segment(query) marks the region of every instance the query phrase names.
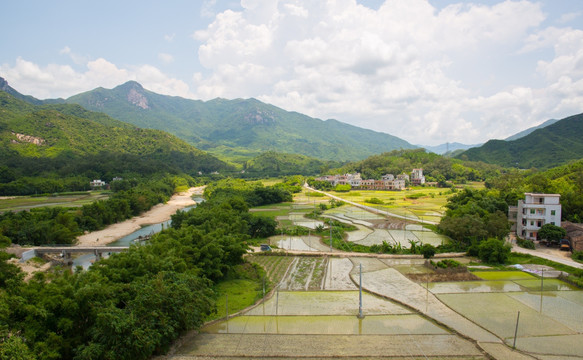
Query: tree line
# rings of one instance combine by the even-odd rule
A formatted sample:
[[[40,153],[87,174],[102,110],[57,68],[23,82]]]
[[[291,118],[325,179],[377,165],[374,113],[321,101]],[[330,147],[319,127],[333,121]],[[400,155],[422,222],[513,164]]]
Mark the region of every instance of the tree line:
[[[99,261],[86,271],[70,272],[63,268],[46,274],[38,273],[28,282],[22,281],[23,275],[11,264],[6,263],[6,253],[0,251],[0,268],[3,274],[0,278],[0,359],[74,359],[78,360],[113,359],[147,359],[153,354],[163,354],[175,339],[187,330],[199,328],[214,309],[216,296],[212,287],[215,283],[235,274],[238,264],[242,263],[247,241],[255,236],[268,236],[275,232],[276,221],[262,218],[248,212],[249,205],[244,198],[275,199],[262,196],[272,191],[270,187],[255,186],[230,192],[230,196],[223,196],[225,192],[210,192],[206,202],[187,212],[178,212],[173,218],[172,227],[154,236],[148,245],[131,246],[129,250]],[[11,273],[7,279],[5,273]]]

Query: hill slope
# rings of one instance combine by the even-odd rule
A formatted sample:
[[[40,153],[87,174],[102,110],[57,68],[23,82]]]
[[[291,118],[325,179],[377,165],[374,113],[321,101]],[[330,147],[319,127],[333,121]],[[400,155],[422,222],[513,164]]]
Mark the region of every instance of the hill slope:
[[[551,119],[546,121],[541,124],[527,129],[508,137],[503,140],[510,141],[516,140],[530,134],[531,133],[538,129],[540,129],[546,127],[555,123],[559,120],[556,119]]]
[[[469,149],[457,157],[463,159],[478,161],[509,167],[528,168],[534,167],[544,169],[561,165],[573,160],[577,160],[583,158],[583,114],[579,114],[558,121],[553,124],[534,131],[528,135],[513,141],[491,140],[479,148]]]
[[[112,89],[97,88],[91,91],[73,96],[67,99],[67,103],[77,103],[90,110],[104,112],[117,119],[142,127],[163,130],[173,134],[201,149],[235,159],[248,159],[266,151],[274,151],[284,153],[294,153],[329,160],[352,160],[361,159],[373,154],[398,149],[416,148],[402,139],[386,134],[360,128],[333,120],[322,121],[294,112],[290,112],[254,99],[238,99],[234,100],[216,99],[206,102],[162,95],[146,90],[137,82],[129,82]]]
[[[24,169],[24,175],[59,169],[70,168],[74,174],[76,165],[83,164],[83,170],[90,169],[108,171],[101,166],[107,162],[116,164],[120,171],[131,171],[142,174],[146,167],[153,172],[160,171],[180,171],[191,173],[198,171],[206,172],[228,168],[225,164],[211,155],[199,150],[170,134],[157,130],[149,130],[141,129],[111,118],[104,114],[91,112],[77,105],[60,104],[46,105],[34,105],[19,99],[4,91],[0,91],[0,164],[15,169]]]

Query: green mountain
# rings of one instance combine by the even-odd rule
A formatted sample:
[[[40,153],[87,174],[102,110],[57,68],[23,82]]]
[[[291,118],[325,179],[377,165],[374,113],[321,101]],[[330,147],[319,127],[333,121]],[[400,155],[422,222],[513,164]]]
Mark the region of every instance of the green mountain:
[[[360,128],[334,120],[323,121],[294,112],[290,112],[254,99],[238,99],[234,100],[216,99],[206,102],[162,95],[146,90],[138,83],[131,81],[112,89],[99,88],[70,97],[65,102],[78,104],[90,110],[104,112],[112,117],[140,127],[163,130],[173,134],[198,148],[208,151],[219,156],[243,163],[247,160],[264,152],[269,151],[300,154],[321,159],[342,161],[362,159],[373,154],[398,149],[408,149],[417,147],[401,139],[390,135]]]
[[[529,134],[514,141],[490,140],[481,147],[469,149],[456,157],[458,158],[474,161],[481,161],[508,167],[545,169],[561,165],[573,160],[583,159],[583,114],[578,114],[558,121],[553,124],[536,130]]]
[[[324,173],[327,169],[340,166],[340,163],[329,161],[323,161],[303,155],[297,154],[290,154],[271,152],[266,152],[248,161],[244,165],[244,176],[253,177],[254,175],[269,176],[294,175],[298,174],[310,176]]]
[[[208,172],[219,170],[232,170],[225,163],[168,133],[158,130],[141,129],[126,123],[113,119],[102,113],[91,112],[78,105],[61,104],[35,105],[17,98],[5,91],[0,91],[0,165],[20,173],[21,176],[32,176],[54,171],[64,175],[77,174],[91,170],[98,175],[109,171],[132,172],[137,174],[161,172],[181,172],[194,174],[199,171]]]
[[[550,119],[538,125],[527,129],[508,137],[503,140],[510,141],[516,140],[525,136],[529,134],[538,129],[540,129],[553,124],[557,122],[559,120],[555,119]]]

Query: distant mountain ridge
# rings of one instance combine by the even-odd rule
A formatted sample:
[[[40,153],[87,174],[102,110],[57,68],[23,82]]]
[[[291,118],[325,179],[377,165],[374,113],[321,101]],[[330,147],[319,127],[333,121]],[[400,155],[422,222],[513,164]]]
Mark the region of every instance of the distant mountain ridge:
[[[442,155],[453,152],[457,150],[466,150],[470,148],[481,146],[483,144],[477,144],[469,145],[456,142],[446,143],[434,146],[419,145],[419,147],[424,148],[429,151],[438,154]]]
[[[469,149],[456,157],[457,158],[484,162],[508,167],[527,168],[538,168],[545,169],[561,165],[574,160],[583,159],[583,114],[578,114],[559,120],[552,124],[535,130],[525,136],[513,141],[491,140],[480,147]]]
[[[254,99],[242,99],[228,100],[219,98],[208,101],[193,100],[157,94],[145,89],[137,82],[131,81],[111,89],[99,88],[73,96],[65,100],[68,103],[76,103],[90,110],[104,112],[114,118],[142,127],[163,130],[173,134],[201,149],[227,157],[248,159],[266,151],[274,151],[284,153],[294,153],[326,160],[336,160],[341,161],[361,159],[371,155],[396,149],[409,149],[417,147],[404,140],[391,135],[361,128],[333,120],[325,121],[294,112],[290,112]]]
[[[233,170],[227,164],[168,133],[158,130],[137,128],[129,124],[113,119],[105,114],[93,112],[75,104],[61,104],[35,105],[19,98],[8,92],[0,90],[0,167],[19,168],[25,163],[32,167],[50,164],[55,168],[75,168],[75,164],[83,163],[84,171],[92,168],[107,171],[102,164],[103,159],[119,159],[110,163],[120,164],[120,169],[133,168],[138,174],[145,167],[151,167],[152,172],[161,171],[181,171],[192,174],[198,171],[209,172],[220,170]],[[39,167],[35,172],[46,170]]]
[[[540,129],[546,127],[555,123],[560,120],[554,119],[550,119],[538,125],[527,129],[508,137],[503,140],[510,141],[516,140],[518,139],[528,135],[534,131],[538,129]]]

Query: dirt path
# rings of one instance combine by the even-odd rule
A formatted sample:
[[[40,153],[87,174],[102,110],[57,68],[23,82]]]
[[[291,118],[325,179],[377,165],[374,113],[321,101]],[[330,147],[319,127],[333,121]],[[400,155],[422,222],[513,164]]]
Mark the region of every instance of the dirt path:
[[[143,226],[163,222],[170,219],[171,215],[175,214],[177,210],[196,204],[192,197],[194,195],[202,195],[205,186],[200,187],[194,187],[189,189],[185,192],[173,195],[167,203],[157,205],[147,212],[139,216],[120,223],[113,224],[102,230],[92,232],[78,237],[77,246],[104,246],[134,232]]]
[[[579,269],[583,269],[583,264],[574,261],[566,257],[561,254],[553,254],[552,250],[544,251],[545,249],[534,250],[528,249],[523,248],[513,244],[512,251],[515,252],[522,253],[532,255],[566,265]]]

